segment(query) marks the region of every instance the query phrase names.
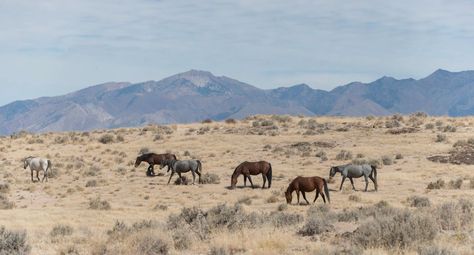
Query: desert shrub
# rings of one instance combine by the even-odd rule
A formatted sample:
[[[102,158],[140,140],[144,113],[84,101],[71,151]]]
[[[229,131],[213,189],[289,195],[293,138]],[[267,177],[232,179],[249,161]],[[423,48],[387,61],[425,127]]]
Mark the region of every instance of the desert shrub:
[[[174,246],[176,250],[184,250],[188,249],[192,246],[193,240],[193,236],[188,231],[181,229],[177,229],[179,230],[174,231],[172,235]]]
[[[98,140],[100,143],[105,144],[113,143],[114,142],[114,138],[113,135],[109,134],[105,134],[101,136]]]
[[[30,245],[28,244],[27,235],[25,231],[11,231],[4,228],[6,227],[2,226],[0,228],[0,254],[7,254],[18,255],[29,254],[31,249]]]
[[[309,218],[303,226],[297,233],[303,236],[310,236],[319,235],[323,233],[330,232],[334,231],[335,227],[324,219],[316,218]]]
[[[447,141],[447,136],[444,134],[437,134],[435,141],[436,142],[443,142]]]
[[[434,129],[435,125],[432,123],[428,123],[425,125],[425,129]]]
[[[341,150],[336,156],[336,160],[348,160],[352,159],[352,153],[349,151],[345,150]]]
[[[56,138],[55,136],[54,143],[57,144],[66,144],[69,140],[70,139],[66,136],[57,136]]]
[[[260,126],[265,127],[274,126],[274,125],[273,121],[268,120],[264,120],[260,122]]]
[[[125,138],[123,136],[119,135],[117,135],[116,138],[117,141],[120,142],[124,142],[125,140]]]
[[[393,160],[391,156],[385,155],[384,156],[383,155],[381,159],[383,164],[384,165],[391,165],[393,164]]]
[[[283,203],[281,204],[277,207],[278,212],[279,211],[284,211],[288,209],[288,205],[285,203]]]
[[[230,124],[236,124],[237,122],[235,119],[231,118],[228,119],[227,120],[226,118],[225,123]]]
[[[437,245],[424,245],[418,248],[418,254],[421,255],[457,255],[460,253],[458,253],[451,248],[441,247]]]
[[[170,246],[167,241],[157,236],[153,235],[144,234],[136,237],[133,243],[133,245],[137,253],[135,254],[151,255],[155,255],[160,254],[164,255],[169,254]]]
[[[97,185],[97,181],[95,180],[89,180],[88,182],[87,180],[85,187],[96,187]]]
[[[274,120],[281,123],[285,123],[290,122],[292,121],[291,116],[285,115],[272,115],[272,120]]]
[[[375,204],[371,206],[363,207],[357,209],[349,210],[346,209],[339,213],[335,216],[339,222],[343,222],[356,221],[366,219],[371,217],[373,218],[382,217],[395,214],[397,210],[389,205],[387,202],[382,200]]]
[[[8,193],[10,189],[10,187],[8,183],[2,182],[0,184],[0,193]]]
[[[241,198],[236,202],[239,204],[251,205],[252,203],[252,198],[248,196],[246,196]]]
[[[474,215],[473,204],[470,200],[460,199],[457,203],[451,202],[444,203],[434,208],[434,212],[432,214],[437,218],[436,221],[440,227],[444,230],[457,230],[468,229],[471,225],[474,220]]]
[[[393,128],[400,127],[401,125],[401,123],[397,120],[393,119],[391,120],[387,120],[385,123],[385,127],[388,128]]]
[[[265,222],[269,219],[271,226],[276,227],[282,227],[294,225],[301,223],[303,220],[303,216],[299,214],[294,214],[284,213],[280,211],[278,212],[273,212],[268,215],[270,216],[264,216],[267,214],[260,215],[260,217],[259,221],[261,222]]]
[[[369,162],[365,159],[357,158],[352,160],[352,164],[359,165],[367,164]]]
[[[348,200],[349,198],[349,201],[359,202],[361,201],[361,197],[358,195],[349,195]]]
[[[189,181],[187,177],[186,176],[182,176],[180,179],[179,177],[175,180],[174,184],[177,185],[188,185],[189,183]]]
[[[166,211],[168,208],[168,206],[160,204],[156,205],[153,209],[153,210],[157,210]]]
[[[73,231],[73,229],[71,226],[67,225],[58,224],[57,226],[56,224],[50,232],[50,236],[54,238],[60,236],[60,237],[72,235]]]
[[[470,186],[469,184],[470,189],[474,189],[474,177],[470,179]]]
[[[14,208],[15,205],[14,202],[10,202],[7,197],[3,194],[0,194],[0,210],[10,209]]]
[[[448,125],[446,125],[443,130],[443,132],[456,132],[457,130],[458,129],[454,126]]]
[[[101,200],[101,198],[99,196],[93,199],[90,199],[89,204],[89,209],[98,210],[107,210],[111,209],[111,207],[108,201],[104,200]]]
[[[458,178],[454,180],[452,180],[450,181],[448,186],[452,189],[461,189],[462,183],[463,183],[463,179],[462,178]]]
[[[184,156],[188,156],[188,157],[192,154],[190,152],[186,150],[184,153]]]
[[[438,231],[435,219],[429,214],[415,213],[407,210],[396,211],[396,214],[373,218],[375,219],[361,224],[352,234],[352,241],[354,245],[359,245],[365,248],[376,247],[382,247],[391,249],[398,248],[405,248],[413,245],[432,241],[435,237]]]
[[[99,172],[100,174],[100,168],[98,166],[94,165],[92,166],[83,173],[84,176],[96,176]]]
[[[279,201],[278,196],[274,195],[272,195],[266,199],[266,202],[269,203],[275,203]]]
[[[203,120],[202,122],[203,124],[212,123],[213,122],[212,119],[208,119],[210,118]]]
[[[403,159],[403,155],[401,153],[397,153],[395,156],[395,159],[400,160],[398,159]]]
[[[139,151],[140,152],[137,154],[142,155],[149,153],[150,153],[150,149],[147,147],[142,147]]]
[[[440,189],[445,187],[445,185],[446,185],[444,180],[440,179],[439,179],[435,182],[430,182],[427,187],[427,189]]]
[[[430,207],[431,204],[429,199],[426,197],[417,196],[415,195],[416,196],[411,196],[407,198],[407,203],[408,201],[409,206],[414,207]]]
[[[209,173],[205,173],[201,178],[201,183],[204,184],[219,184],[220,182],[220,178],[217,174]]]

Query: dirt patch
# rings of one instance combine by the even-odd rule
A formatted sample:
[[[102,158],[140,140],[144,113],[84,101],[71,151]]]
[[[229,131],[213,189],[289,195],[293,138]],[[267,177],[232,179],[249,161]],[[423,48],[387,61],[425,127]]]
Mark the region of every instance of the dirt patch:
[[[441,163],[447,163],[461,165],[459,164],[474,165],[474,145],[470,144],[468,144],[461,146],[457,146],[446,155],[436,155],[428,157],[427,159],[434,162]]]

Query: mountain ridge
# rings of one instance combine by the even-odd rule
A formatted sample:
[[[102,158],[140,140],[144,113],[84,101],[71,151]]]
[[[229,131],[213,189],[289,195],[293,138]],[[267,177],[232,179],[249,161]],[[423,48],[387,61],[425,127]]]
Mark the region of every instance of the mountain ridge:
[[[440,68],[426,77],[416,80],[411,78],[399,79],[388,76],[384,76],[370,83],[352,82],[328,91],[314,88],[304,83],[291,86],[265,90],[226,76],[215,76],[210,71],[192,70],[170,76],[158,81],[152,80],[138,83],[120,82],[110,82],[96,85],[60,96],[48,97],[18,101],[0,107],[0,134],[8,134],[22,130],[36,132],[82,130],[137,126],[149,123],[158,123],[162,124],[196,122],[206,118],[221,120],[228,118],[242,118],[254,114],[342,115],[356,116],[369,115],[386,115],[396,113],[406,114],[417,111],[422,111],[434,115],[462,116],[474,114],[474,101],[469,99],[474,97],[474,71],[449,72]]]

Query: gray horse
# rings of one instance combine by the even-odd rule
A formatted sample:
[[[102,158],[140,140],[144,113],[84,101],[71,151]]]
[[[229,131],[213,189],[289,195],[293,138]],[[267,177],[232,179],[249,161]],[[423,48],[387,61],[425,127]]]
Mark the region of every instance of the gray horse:
[[[31,178],[32,182],[34,182],[33,175],[33,171],[36,171],[36,177],[39,183],[40,179],[38,175],[39,175],[39,171],[43,171],[44,175],[41,181],[42,182],[46,179],[47,182],[48,180],[48,170],[51,169],[52,165],[51,161],[47,159],[39,158],[30,156],[24,159],[24,168],[25,170],[28,166],[30,168],[31,172]]]
[[[168,172],[170,169],[172,172],[169,179],[168,184],[170,183],[172,177],[176,172],[179,176],[179,178],[182,178],[180,173],[185,173],[191,171],[193,176],[193,185],[195,184],[195,180],[196,174],[197,173],[199,177],[199,183],[201,183],[201,179],[202,165],[200,161],[198,160],[178,160],[172,159],[170,160],[165,160],[161,161],[160,168],[161,169],[167,166],[169,167],[169,168]]]
[[[330,175],[330,178],[334,177],[337,172],[341,173],[342,181],[340,187],[340,191],[346,178],[349,178],[353,188],[355,191],[354,183],[352,178],[359,178],[364,176],[366,184],[365,191],[367,191],[368,185],[368,177],[373,181],[376,191],[378,190],[377,177],[377,173],[376,166],[367,164],[359,165],[348,164],[346,165],[331,167],[329,175]]]

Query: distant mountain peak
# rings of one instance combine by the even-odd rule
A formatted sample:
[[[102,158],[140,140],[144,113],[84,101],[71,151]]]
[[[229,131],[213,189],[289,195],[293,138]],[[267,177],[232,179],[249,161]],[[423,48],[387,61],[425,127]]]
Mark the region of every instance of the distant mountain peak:
[[[217,78],[211,73],[212,72],[199,70],[191,69],[191,70],[171,76],[170,78],[184,79],[187,80],[193,84],[198,87],[206,87],[210,82],[211,80]]]

